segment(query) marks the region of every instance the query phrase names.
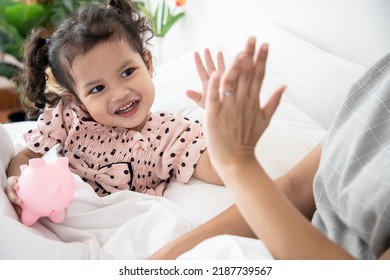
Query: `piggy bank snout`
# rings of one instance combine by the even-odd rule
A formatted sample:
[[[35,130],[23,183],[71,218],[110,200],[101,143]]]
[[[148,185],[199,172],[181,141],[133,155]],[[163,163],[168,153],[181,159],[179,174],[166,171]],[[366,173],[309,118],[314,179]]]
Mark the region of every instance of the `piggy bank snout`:
[[[61,186],[59,182],[56,182],[52,184],[48,186],[48,187],[45,192],[46,192],[45,194],[45,198],[49,199],[50,198],[54,197],[60,190]]]

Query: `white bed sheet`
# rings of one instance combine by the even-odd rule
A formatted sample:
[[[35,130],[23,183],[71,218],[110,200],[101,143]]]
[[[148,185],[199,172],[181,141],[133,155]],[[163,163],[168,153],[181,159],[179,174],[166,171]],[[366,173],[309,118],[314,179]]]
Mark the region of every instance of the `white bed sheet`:
[[[169,241],[212,217],[230,205],[232,201],[226,189],[222,187],[209,184],[193,179],[186,186],[175,182],[171,183],[164,197],[156,197],[134,192],[122,192],[101,198],[96,195],[91,187],[74,174],[75,186],[74,198],[68,207],[65,222],[56,225],[47,218],[40,218],[37,223],[30,227],[23,225],[19,220],[4,192],[0,192],[0,222],[2,230],[0,232],[0,259],[144,259]],[[23,133],[35,123],[20,123],[0,125],[0,137],[2,141],[1,151],[2,159],[9,159],[15,151],[22,147],[20,140]],[[0,177],[3,188],[6,181],[5,168],[7,160],[1,163]],[[58,156],[54,148],[45,155],[45,160],[52,161]],[[7,138],[9,134],[13,136],[14,142]]]

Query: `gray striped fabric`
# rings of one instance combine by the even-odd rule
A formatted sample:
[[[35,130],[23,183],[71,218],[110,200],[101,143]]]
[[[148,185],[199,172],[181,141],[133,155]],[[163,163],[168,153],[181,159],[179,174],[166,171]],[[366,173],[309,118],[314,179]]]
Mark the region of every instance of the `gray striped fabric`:
[[[347,99],[322,144],[323,152],[319,169],[314,182],[314,194],[317,206],[317,210],[311,222],[330,238],[347,250],[355,257],[361,259],[374,259],[380,256],[390,245],[390,52],[366,72],[352,87]]]

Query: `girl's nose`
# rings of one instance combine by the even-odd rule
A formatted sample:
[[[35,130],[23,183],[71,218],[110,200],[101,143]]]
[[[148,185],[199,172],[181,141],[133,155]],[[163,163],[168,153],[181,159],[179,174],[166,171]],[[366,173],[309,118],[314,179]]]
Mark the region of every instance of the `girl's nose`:
[[[110,101],[113,102],[119,101],[126,98],[127,95],[130,94],[130,89],[124,86],[121,86],[119,85],[114,88],[112,93],[110,96]]]

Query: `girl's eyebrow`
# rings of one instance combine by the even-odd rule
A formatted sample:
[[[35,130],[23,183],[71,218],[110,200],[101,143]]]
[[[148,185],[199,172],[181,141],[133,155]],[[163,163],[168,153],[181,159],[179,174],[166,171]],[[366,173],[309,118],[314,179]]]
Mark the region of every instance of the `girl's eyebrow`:
[[[126,60],[118,69],[118,71],[119,73],[122,69],[131,64],[135,62],[134,61],[133,59],[130,59]],[[88,88],[100,82],[102,80],[100,79],[96,80],[94,80],[87,83],[82,87],[84,88]]]
[[[92,87],[91,86],[100,82],[102,80],[101,79],[97,80],[91,81],[87,83],[83,86],[84,90],[86,88]]]
[[[122,71],[121,70],[129,65],[133,64],[134,62],[134,60],[133,59],[129,59],[125,61],[124,62],[118,69],[118,71]]]

